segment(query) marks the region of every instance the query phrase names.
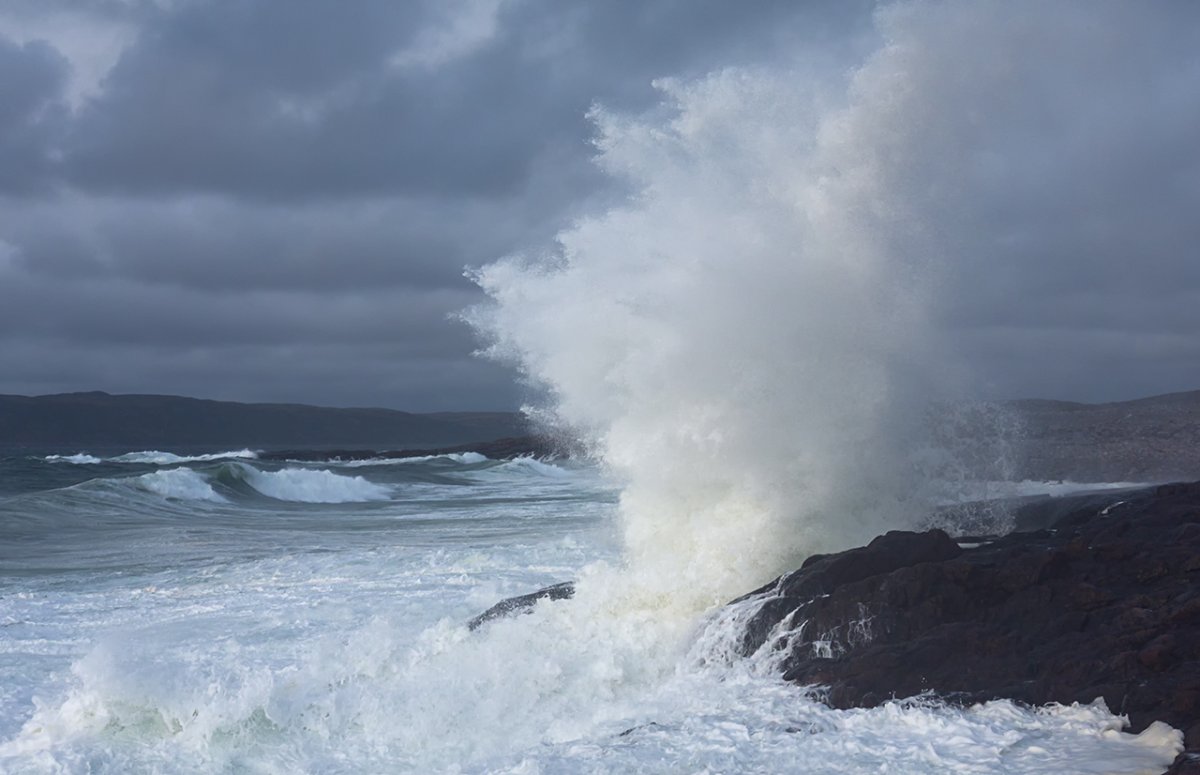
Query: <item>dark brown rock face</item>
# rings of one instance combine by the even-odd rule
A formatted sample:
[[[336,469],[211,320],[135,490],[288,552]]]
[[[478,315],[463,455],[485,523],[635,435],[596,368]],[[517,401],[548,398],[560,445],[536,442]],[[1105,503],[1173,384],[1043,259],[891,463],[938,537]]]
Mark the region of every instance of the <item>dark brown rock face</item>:
[[[1159,719],[1185,732],[1188,750],[1200,750],[1200,484],[1167,485],[1133,494],[1118,495],[1101,508],[1094,501],[1045,530],[1003,536],[977,546],[961,547],[943,531],[889,533],[858,549],[809,559],[802,568],[741,599],[764,601],[745,629],[741,649],[747,656],[763,647],[787,652],[781,665],[787,681],[828,686],[828,702],[835,707],[872,706],[892,698],[933,692],[952,701],[971,702],[1007,698],[1032,704],[1090,702],[1102,696],[1112,711],[1128,715],[1134,732]]]

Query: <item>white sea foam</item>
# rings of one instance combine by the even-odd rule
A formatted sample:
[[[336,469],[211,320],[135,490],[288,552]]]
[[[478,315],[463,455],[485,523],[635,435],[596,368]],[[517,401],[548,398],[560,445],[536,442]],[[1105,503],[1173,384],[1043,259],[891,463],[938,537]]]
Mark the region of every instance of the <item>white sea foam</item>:
[[[287,468],[276,471],[263,471],[247,465],[239,465],[238,469],[246,482],[257,491],[269,497],[284,501],[318,503],[349,503],[388,500],[392,492],[388,487],[371,482],[361,476],[345,476],[326,470]]]
[[[465,452],[463,453],[449,453],[437,455],[415,456],[399,458],[372,458],[360,460],[344,461],[328,461],[329,463],[344,467],[364,467],[386,465],[393,465],[414,464],[442,460],[469,465],[485,462],[489,459],[484,455],[474,452]]]
[[[247,449],[240,450],[187,456],[183,456],[173,453],[154,450],[132,452],[109,458],[109,462],[152,464],[150,465],[173,465],[194,462],[206,462],[229,459],[257,459],[258,452]]]
[[[188,468],[183,467],[157,471],[139,476],[135,480],[141,488],[166,498],[204,501],[222,502],[226,500],[215,492],[204,475]]]
[[[474,635],[457,623],[441,622],[415,636],[382,615],[359,621],[349,630],[335,626],[281,666],[247,637],[204,648],[188,642],[188,630],[117,633],[75,663],[68,695],[61,702],[41,703],[15,736],[0,744],[0,763],[52,769],[87,758],[99,771],[177,769],[185,759],[201,771],[235,769],[249,762],[260,772],[329,771],[351,766],[359,771],[650,772],[749,772],[894,773],[967,772],[1027,775],[1048,773],[1160,773],[1181,748],[1181,733],[1157,724],[1138,736],[1120,733],[1122,723],[1101,704],[1033,710],[1002,701],[961,709],[925,702],[891,703],[869,710],[834,711],[775,677],[756,674],[737,664],[679,671],[676,656],[688,629],[668,632],[636,609],[615,607],[596,598],[576,605],[542,604],[529,616],[495,622]],[[286,616],[270,599],[263,615]],[[245,595],[263,594],[247,584]]]
[[[89,465],[103,462],[101,458],[85,453],[78,453],[71,455],[49,455],[42,458],[48,462],[59,462],[75,464],[84,464]]]

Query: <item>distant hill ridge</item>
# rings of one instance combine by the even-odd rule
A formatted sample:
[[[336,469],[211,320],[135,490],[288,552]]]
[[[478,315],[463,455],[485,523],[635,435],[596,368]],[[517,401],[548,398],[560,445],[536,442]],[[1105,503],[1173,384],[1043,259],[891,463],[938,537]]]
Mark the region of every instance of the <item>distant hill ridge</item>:
[[[390,447],[394,448],[439,447],[525,435],[529,432],[524,417],[516,412],[443,412],[420,414],[380,408],[334,408],[282,403],[243,403],[164,395],[111,394],[97,391],[36,396],[0,395],[0,445],[36,447],[153,447],[208,446],[222,448]]]
[[[1006,401],[1021,425],[1020,474],[1026,478],[1070,479],[1081,481],[1163,481],[1200,478],[1200,394],[1200,390],[1174,393],[1126,401],[1095,404],[1039,400]]]
[[[380,408],[332,408],[280,403],[242,403],[160,395],[111,395],[100,391],[39,396],[0,395],[0,448],[25,448],[57,451],[204,448],[210,451],[249,448],[270,451],[336,450],[344,457],[354,450],[456,450],[498,441],[497,454],[537,453],[545,442],[528,438],[530,430],[524,418],[516,412],[442,412],[419,414]],[[1014,429],[1011,477],[1045,480],[1158,482],[1200,478],[1200,390],[1101,404],[1035,399],[999,402]],[[996,434],[995,424],[966,425],[959,430],[966,436]]]

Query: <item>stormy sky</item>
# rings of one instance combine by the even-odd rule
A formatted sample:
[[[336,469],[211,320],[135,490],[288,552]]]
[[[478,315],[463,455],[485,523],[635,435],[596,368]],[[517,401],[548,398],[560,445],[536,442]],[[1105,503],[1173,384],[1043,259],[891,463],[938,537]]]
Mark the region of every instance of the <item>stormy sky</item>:
[[[865,138],[909,165],[892,195],[906,199],[950,260],[937,315],[984,394],[1106,401],[1200,387],[1200,4],[1186,2],[973,4],[698,0],[352,0],[5,0],[0,6],[0,393],[36,394],[82,390],[171,393],[235,400],[385,406],[418,411],[515,408],[524,395],[511,370],[471,355],[482,343],[453,315],[483,298],[463,271],[514,253],[544,254],[559,231],[634,194],[595,166],[593,105],[612,115],[644,116],[667,110],[655,78],[694,79],[723,68],[789,68],[813,79],[815,100],[862,99],[844,90],[882,46],[914,51],[889,87],[901,110],[921,112],[920,131]]]

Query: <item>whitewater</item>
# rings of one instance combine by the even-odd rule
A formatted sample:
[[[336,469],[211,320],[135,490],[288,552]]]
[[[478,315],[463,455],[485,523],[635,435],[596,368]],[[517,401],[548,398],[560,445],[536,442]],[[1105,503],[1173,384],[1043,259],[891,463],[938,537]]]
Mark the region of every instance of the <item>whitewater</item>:
[[[6,772],[860,772],[1157,772],[1175,754],[1177,732],[1153,728],[1137,738],[1120,732],[1121,721],[1101,706],[1026,709],[1002,701],[958,710],[927,701],[898,702],[874,710],[834,711],[772,673],[768,659],[735,660],[727,657],[736,632],[715,617],[663,621],[662,610],[620,588],[619,492],[593,463],[523,459],[499,461],[472,454],[369,461],[265,462],[244,453],[193,456],[187,464],[148,454],[77,457],[22,455],[0,458],[0,769]],[[539,604],[531,615],[498,620],[470,633],[465,622],[498,600],[571,578],[581,581],[578,600]]]

